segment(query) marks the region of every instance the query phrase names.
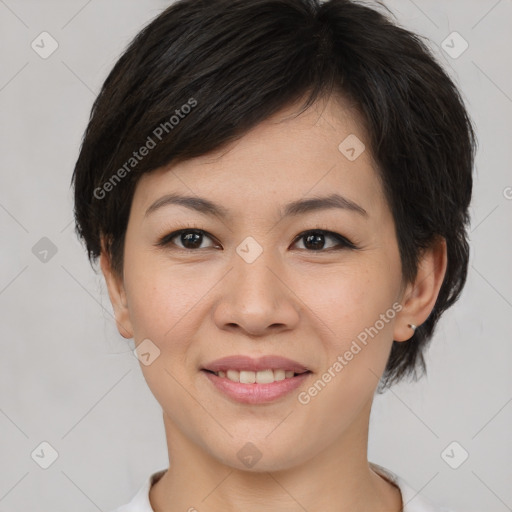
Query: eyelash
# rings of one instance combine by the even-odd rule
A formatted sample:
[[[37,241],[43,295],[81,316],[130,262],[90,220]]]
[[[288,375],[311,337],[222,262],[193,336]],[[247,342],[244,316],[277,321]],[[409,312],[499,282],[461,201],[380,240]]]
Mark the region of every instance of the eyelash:
[[[297,235],[293,241],[293,245],[310,234],[322,234],[328,237],[332,237],[338,242],[339,246],[326,249],[313,250],[303,249],[299,249],[312,253],[318,253],[336,251],[346,249],[358,250],[358,248],[355,244],[345,237],[337,233],[328,230],[322,227],[307,230]],[[210,235],[205,231],[195,226],[189,226],[183,229],[172,232],[161,237],[155,245],[159,247],[166,247],[172,244],[171,240],[184,233],[192,233],[205,235],[213,241],[215,241],[214,237]],[[207,249],[211,249],[212,247],[201,249],[192,249],[176,246],[176,249],[188,252],[195,252]]]

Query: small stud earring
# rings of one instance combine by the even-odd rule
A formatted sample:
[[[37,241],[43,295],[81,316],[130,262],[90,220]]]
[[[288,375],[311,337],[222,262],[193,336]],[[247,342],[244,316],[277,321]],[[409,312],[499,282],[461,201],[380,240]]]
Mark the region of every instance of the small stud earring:
[[[408,324],[409,327],[414,331],[416,330],[417,326],[413,324]]]

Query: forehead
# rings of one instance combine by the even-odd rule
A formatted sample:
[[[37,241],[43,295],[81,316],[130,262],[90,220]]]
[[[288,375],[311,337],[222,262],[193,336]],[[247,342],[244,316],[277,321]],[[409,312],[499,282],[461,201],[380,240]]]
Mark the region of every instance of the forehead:
[[[365,130],[358,112],[347,100],[339,97],[317,102],[304,112],[297,116],[300,102],[285,108],[256,126],[239,139],[213,152],[156,170],[143,176],[137,185],[133,201],[133,211],[142,216],[151,205],[165,194],[177,193],[208,198],[223,206],[223,210],[235,216],[248,211],[260,217],[268,208],[270,214],[274,214],[277,206],[302,198],[321,196],[337,193],[359,204],[367,211],[384,207],[382,186],[371,153]]]

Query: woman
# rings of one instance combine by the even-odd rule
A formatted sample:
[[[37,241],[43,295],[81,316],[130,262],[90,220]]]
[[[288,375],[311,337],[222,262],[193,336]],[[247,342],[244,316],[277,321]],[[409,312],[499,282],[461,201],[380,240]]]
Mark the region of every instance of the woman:
[[[84,239],[91,263],[99,258],[121,336],[134,339],[144,378],[162,408],[171,467],[154,473],[121,512],[224,510],[422,512],[440,510],[413,491],[405,479],[367,460],[368,427],[373,395],[404,378],[425,370],[423,354],[441,314],[458,299],[466,279],[469,251],[467,239],[475,141],[471,123],[456,87],[416,36],[394,24],[378,11],[348,0],[182,0],[172,5],[140,32],[113,68],[94,105],[73,176],[77,233]]]

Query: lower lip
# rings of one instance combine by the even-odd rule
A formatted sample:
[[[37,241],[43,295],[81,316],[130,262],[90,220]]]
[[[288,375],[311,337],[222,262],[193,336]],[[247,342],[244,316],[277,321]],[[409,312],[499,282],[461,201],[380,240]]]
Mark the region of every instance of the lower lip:
[[[292,378],[288,378],[283,380],[265,384],[246,384],[234,382],[225,377],[220,377],[203,369],[202,372],[216,388],[237,402],[249,404],[258,404],[270,402],[278,399],[286,395],[299,387],[309,376],[310,372],[300,374]]]

